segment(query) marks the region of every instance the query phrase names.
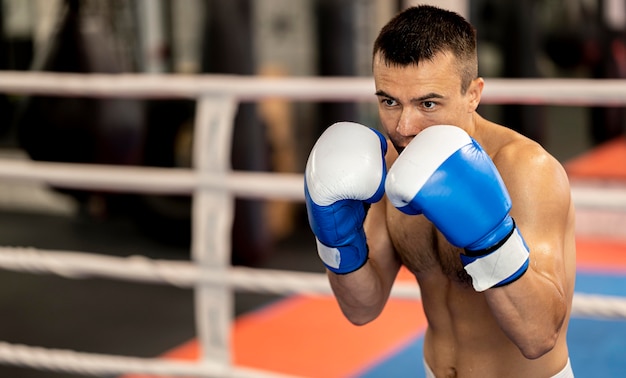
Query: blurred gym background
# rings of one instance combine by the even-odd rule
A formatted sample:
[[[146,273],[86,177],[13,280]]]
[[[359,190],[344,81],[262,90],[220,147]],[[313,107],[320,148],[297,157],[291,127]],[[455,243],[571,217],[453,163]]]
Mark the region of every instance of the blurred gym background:
[[[293,76],[367,76],[371,74],[371,45],[379,29],[394,13],[415,2],[384,0],[237,0],[227,1],[189,0],[2,0],[0,10],[0,69],[90,73],[137,73],[190,75],[204,73]],[[0,134],[3,148],[21,151],[34,160],[158,166],[189,166],[195,102],[183,101],[38,97],[19,97],[0,95]],[[466,15],[478,29],[482,77],[576,77],[613,78],[626,76],[625,23],[624,0],[601,0],[500,2],[492,0],[453,0],[433,2]],[[376,127],[377,119],[373,104],[351,103],[296,103],[276,100],[241,105],[236,122],[232,163],[234,169],[302,172],[308,149],[324,127],[338,120],[354,120]],[[484,106],[480,112],[537,140],[563,161],[595,145],[624,133],[624,109],[615,107],[577,109],[543,106]],[[189,239],[189,198],[166,196],[144,196],[62,191],[75,203],[79,215],[98,218],[131,217],[143,232],[166,243],[185,244]],[[302,212],[289,204],[238,201],[235,232],[248,236],[235,238],[234,263],[255,264],[267,257],[273,242],[288,236],[303,223]]]

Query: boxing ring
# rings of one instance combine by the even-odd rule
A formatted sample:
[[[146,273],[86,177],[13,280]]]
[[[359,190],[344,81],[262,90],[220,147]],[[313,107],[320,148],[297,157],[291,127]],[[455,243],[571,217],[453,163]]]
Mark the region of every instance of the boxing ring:
[[[193,199],[191,261],[172,261],[156,260],[141,256],[119,257],[83,252],[0,247],[0,268],[14,271],[56,275],[68,278],[98,277],[114,280],[172,285],[194,290],[196,330],[201,352],[200,359],[195,362],[96,354],[0,342],[0,363],[54,371],[98,375],[142,374],[207,377],[274,377],[285,376],[274,372],[234,365],[230,354],[231,342],[229,334],[234,316],[233,291],[261,292],[281,295],[300,294],[332,294],[324,274],[238,267],[230,265],[231,236],[235,198],[273,199],[303,201],[302,174],[294,174],[235,171],[230,168],[233,123],[239,103],[279,97],[294,101],[372,101],[374,90],[372,78],[267,78],[232,76],[108,75],[50,74],[0,71],[0,92],[15,95],[32,95],[114,97],[151,99],[192,99],[197,101],[193,153],[193,168],[159,168],[0,160],[0,179],[44,184],[71,189],[142,193],[191,195]],[[482,104],[528,104],[625,106],[626,102],[626,80],[511,79],[486,79]],[[575,292],[572,316],[626,319],[626,298]],[[626,189],[613,187],[572,187],[572,195],[577,209],[591,208],[626,212]],[[397,282],[391,292],[394,298],[420,299],[419,290],[414,283]]]

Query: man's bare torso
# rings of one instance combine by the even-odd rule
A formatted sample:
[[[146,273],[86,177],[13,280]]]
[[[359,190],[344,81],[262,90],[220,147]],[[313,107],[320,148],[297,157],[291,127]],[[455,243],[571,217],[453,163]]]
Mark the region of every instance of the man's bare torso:
[[[420,287],[423,306],[429,325],[425,338],[424,349],[424,356],[437,376],[450,377],[531,377],[547,377],[559,371],[567,357],[567,349],[564,336],[561,337],[553,351],[534,361],[526,359],[502,331],[493,317],[483,294],[475,292],[472,288],[470,278],[463,269],[459,256],[460,249],[449,244],[441,234],[422,216],[407,216],[394,209],[391,204],[387,204],[387,219],[390,236],[397,252],[403,263],[415,276]]]
[[[424,357],[437,376],[450,377],[531,377],[548,377],[557,372],[563,367],[568,355],[565,337],[567,324],[564,325],[563,331],[554,349],[536,360],[526,359],[515,345],[503,332],[491,312],[484,294],[475,292],[471,285],[471,279],[463,269],[459,255],[462,251],[448,242],[424,216],[408,216],[395,209],[391,204],[387,202],[386,222],[392,244],[402,263],[415,275],[422,294],[422,302],[429,326],[425,336]],[[573,291],[573,256],[568,261]],[[567,247],[573,253],[574,246],[572,241]],[[573,234],[573,209],[570,230]]]

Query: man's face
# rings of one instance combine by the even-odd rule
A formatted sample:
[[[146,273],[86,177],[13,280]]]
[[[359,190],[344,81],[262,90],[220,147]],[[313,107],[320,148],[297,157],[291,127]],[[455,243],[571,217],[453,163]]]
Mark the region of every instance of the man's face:
[[[466,128],[477,105],[473,102],[472,87],[467,91],[465,95],[461,94],[461,79],[455,64],[455,59],[453,55],[440,53],[431,61],[420,62],[419,65],[410,65],[401,67],[386,65],[377,53],[374,59],[373,71],[378,101],[379,115],[382,125],[399,154],[416,135],[429,126],[445,124]]]

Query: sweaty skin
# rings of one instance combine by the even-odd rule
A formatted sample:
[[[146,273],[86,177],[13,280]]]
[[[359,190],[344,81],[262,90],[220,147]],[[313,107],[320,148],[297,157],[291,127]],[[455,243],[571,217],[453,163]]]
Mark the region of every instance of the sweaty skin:
[[[480,144],[493,160],[505,183],[512,199],[512,215],[530,250],[529,270],[518,280],[508,285],[478,293],[473,290],[470,279],[462,267],[459,256],[463,251],[450,244],[424,216],[408,216],[393,207],[386,198],[370,207],[365,224],[370,259],[363,268],[346,275],[329,274],[329,279],[342,311],[354,324],[364,324],[376,318],[383,309],[399,269],[403,264],[414,274],[421,291],[423,307],[429,323],[424,342],[424,358],[437,377],[551,377],[566,365],[568,357],[566,335],[574,288],[575,268],[574,213],[567,176],[561,165],[537,143],[507,128],[485,120],[477,112],[484,83],[482,78],[475,79],[464,94],[460,91],[460,78],[455,68],[455,56],[440,52],[433,60],[407,66],[388,66],[378,56],[374,56],[374,76],[382,125],[389,138],[388,168],[413,137],[429,126],[447,123],[462,128]]]

